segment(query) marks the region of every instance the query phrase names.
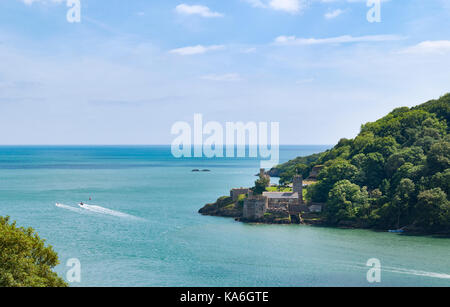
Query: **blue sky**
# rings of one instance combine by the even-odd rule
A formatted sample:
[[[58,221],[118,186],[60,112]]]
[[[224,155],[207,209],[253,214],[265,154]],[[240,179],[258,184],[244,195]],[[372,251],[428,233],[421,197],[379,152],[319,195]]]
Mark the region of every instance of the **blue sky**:
[[[176,121],[192,121],[194,113],[202,113],[205,121],[279,121],[282,144],[334,144],[342,137],[355,137],[362,123],[375,120],[396,107],[415,105],[450,92],[450,0],[393,0],[381,2],[381,23],[369,23],[366,18],[368,8],[364,0],[200,0],[196,1],[110,0],[81,0],[81,23],[68,23],[66,19],[67,8],[65,0],[2,0],[0,4],[0,144],[168,144],[174,139],[169,130]]]

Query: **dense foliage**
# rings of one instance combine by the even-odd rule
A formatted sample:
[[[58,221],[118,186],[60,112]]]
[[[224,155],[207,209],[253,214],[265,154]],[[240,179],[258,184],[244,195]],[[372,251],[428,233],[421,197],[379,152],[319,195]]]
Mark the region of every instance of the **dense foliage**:
[[[255,195],[260,195],[264,193],[262,192],[265,192],[270,183],[270,179],[266,177],[261,177],[263,178],[260,178],[255,181],[255,185],[252,189]]]
[[[9,218],[0,217],[0,287],[63,287],[68,285],[52,270],[58,263],[58,257],[51,247],[46,247],[44,241],[30,228],[26,229],[21,227],[17,227],[15,223],[10,223]]]
[[[355,139],[341,139],[334,148],[323,153],[311,163],[305,165],[308,171],[315,165],[325,165],[318,177],[318,182],[307,189],[307,199],[316,202],[327,202],[325,217],[329,224],[380,228],[384,229],[406,227],[428,232],[450,232],[450,126],[450,93],[438,99],[431,101],[413,108],[404,107],[396,109],[386,116],[377,121],[363,125],[359,134]],[[287,165],[282,165],[283,168],[303,174],[306,168],[302,165],[296,166],[292,161]]]
[[[314,164],[313,163],[317,161],[321,155],[319,154],[315,154],[303,157],[298,157],[292,160],[280,165],[275,168],[271,169],[268,174],[273,177],[280,177],[280,184],[282,185],[291,181],[294,175],[301,174],[305,178],[308,176]]]

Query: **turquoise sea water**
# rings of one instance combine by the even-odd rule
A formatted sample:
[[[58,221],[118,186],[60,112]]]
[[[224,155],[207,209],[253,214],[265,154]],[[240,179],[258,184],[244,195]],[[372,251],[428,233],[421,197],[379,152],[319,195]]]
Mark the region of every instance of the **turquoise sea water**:
[[[168,146],[151,146],[147,147],[0,147],[0,215],[9,215],[21,225],[34,227],[60,255],[61,264],[56,269],[64,278],[67,272],[66,261],[71,258],[78,258],[81,263],[81,282],[71,286],[373,286],[366,281],[367,259],[378,258],[382,264],[381,286],[450,286],[450,239],[408,236],[360,230],[346,230],[303,226],[249,225],[236,222],[232,219],[200,216],[196,211],[206,203],[213,202],[219,196],[227,194],[231,187],[251,186],[259,167],[258,161],[246,159],[174,159]],[[283,161],[302,155],[323,151],[328,146],[282,146],[280,154]],[[82,209],[76,205],[82,200],[92,206]],[[208,172],[192,173],[194,168],[212,170]]]

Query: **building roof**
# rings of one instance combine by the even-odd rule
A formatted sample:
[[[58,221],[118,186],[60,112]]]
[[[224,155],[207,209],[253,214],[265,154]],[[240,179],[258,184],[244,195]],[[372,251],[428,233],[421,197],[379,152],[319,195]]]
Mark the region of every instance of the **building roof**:
[[[289,192],[262,192],[264,193],[262,194],[270,199],[298,199],[298,194],[297,192],[293,193]]]

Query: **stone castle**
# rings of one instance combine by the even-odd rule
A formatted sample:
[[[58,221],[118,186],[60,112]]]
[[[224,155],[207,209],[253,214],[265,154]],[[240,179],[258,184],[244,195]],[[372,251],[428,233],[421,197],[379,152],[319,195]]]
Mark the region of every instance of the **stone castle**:
[[[245,195],[248,197],[244,199],[243,218],[249,220],[257,220],[263,217],[268,212],[276,212],[292,216],[299,216],[300,213],[313,211],[317,212],[322,210],[317,205],[309,206],[306,205],[303,200],[303,180],[302,176],[298,175],[293,178],[293,192],[265,192],[261,195],[253,195],[253,191],[247,188],[231,189],[230,194],[234,202],[238,200],[240,195]],[[266,174],[264,169],[261,169],[259,174],[260,178],[268,178],[270,183],[270,177]]]

